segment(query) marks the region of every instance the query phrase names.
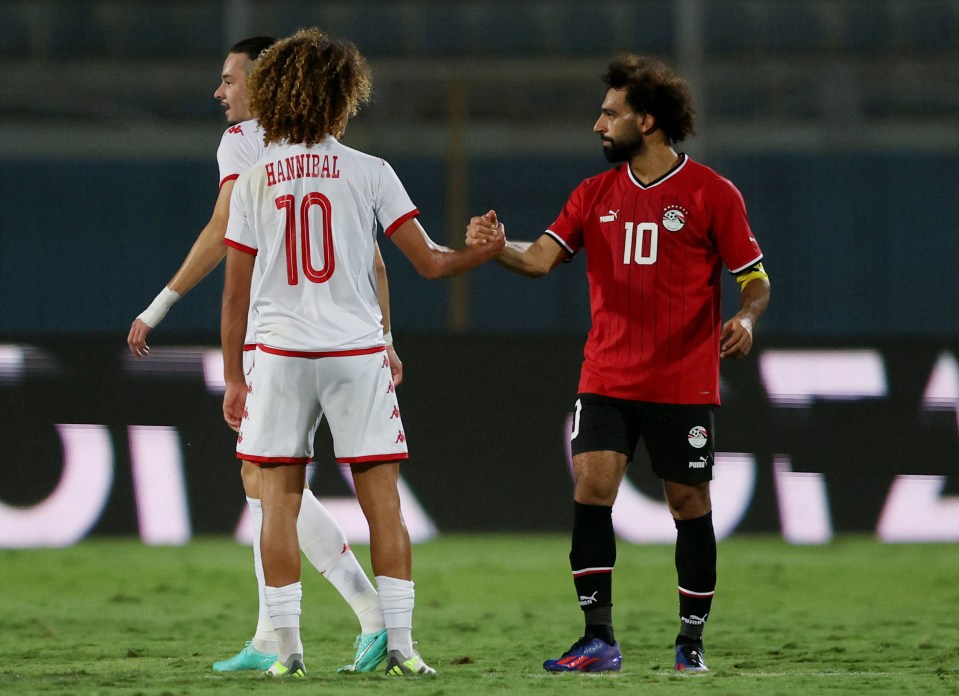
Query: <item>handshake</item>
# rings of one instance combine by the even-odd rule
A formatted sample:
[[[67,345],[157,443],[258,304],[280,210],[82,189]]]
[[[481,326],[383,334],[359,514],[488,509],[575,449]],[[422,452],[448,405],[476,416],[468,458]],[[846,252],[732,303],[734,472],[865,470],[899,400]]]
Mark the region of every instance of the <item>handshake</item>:
[[[506,242],[504,225],[499,222],[495,211],[491,210],[484,215],[472,217],[467,227],[465,241],[468,247],[475,247],[490,244],[494,246],[488,251],[495,252],[490,257],[499,255],[505,247]]]

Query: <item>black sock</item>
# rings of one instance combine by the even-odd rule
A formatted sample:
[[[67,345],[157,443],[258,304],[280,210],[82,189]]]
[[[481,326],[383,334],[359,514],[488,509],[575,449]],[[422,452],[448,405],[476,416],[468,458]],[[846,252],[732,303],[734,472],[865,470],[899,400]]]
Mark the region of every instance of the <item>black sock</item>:
[[[584,633],[585,637],[590,639],[599,638],[609,645],[615,644],[615,638],[612,625],[604,624],[590,624],[588,617]]]
[[[680,631],[676,640],[677,644],[686,643],[701,644],[704,627],[710,611],[716,583],[716,543],[711,512],[699,518],[688,520],[676,520],[677,538],[675,553],[679,590]]]
[[[585,505],[577,502],[575,506],[570,562],[580,606],[584,612],[588,630],[612,645],[613,639],[611,614],[612,598],[611,579],[616,557],[615,537],[611,518],[612,506]]]

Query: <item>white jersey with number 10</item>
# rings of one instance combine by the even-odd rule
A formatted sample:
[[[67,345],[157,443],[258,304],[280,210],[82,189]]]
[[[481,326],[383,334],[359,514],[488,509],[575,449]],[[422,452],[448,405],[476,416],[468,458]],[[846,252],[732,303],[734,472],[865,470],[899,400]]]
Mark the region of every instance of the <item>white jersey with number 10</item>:
[[[257,272],[251,290],[251,314],[257,344],[291,356],[361,350],[384,345],[374,270],[374,249],[378,221],[388,235],[418,212],[392,168],[383,160],[347,147],[329,137],[315,146],[289,145],[269,147],[257,163],[238,177],[233,192],[225,243],[238,250],[256,255]]]

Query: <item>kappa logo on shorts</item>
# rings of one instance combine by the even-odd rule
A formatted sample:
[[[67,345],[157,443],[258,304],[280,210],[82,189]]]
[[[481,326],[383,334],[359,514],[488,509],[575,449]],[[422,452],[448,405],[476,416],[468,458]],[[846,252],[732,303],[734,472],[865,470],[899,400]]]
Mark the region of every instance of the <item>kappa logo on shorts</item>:
[[[387,368],[391,365],[390,364],[388,356],[384,354],[383,362],[381,367],[383,368]]]
[[[695,426],[688,431],[688,441],[691,446],[698,449],[706,445],[708,438],[708,433],[705,427],[701,426]]]
[[[395,443],[401,443],[405,442],[405,437],[402,431],[399,431],[397,437],[395,441]]]
[[[398,406],[394,406],[393,409],[390,419],[400,418],[400,412],[398,408]]]

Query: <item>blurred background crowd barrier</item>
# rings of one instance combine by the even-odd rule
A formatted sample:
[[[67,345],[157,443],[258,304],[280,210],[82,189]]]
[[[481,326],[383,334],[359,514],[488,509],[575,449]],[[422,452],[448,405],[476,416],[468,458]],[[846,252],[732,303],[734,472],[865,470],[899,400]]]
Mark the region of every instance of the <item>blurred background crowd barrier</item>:
[[[612,55],[629,50],[661,57],[690,79],[697,103],[699,135],[680,148],[733,180],[743,193],[774,284],[772,306],[758,328],[757,356],[724,368],[725,387],[743,381],[720,412],[720,449],[734,457],[725,469],[756,474],[740,516],[729,513],[730,531],[779,531],[795,541],[820,542],[836,531],[867,531],[893,540],[910,534],[882,531],[889,495],[930,517],[911,536],[958,540],[959,474],[959,280],[959,0],[611,0],[598,4],[567,0],[218,1],[4,0],[0,7],[0,286],[0,398],[5,459],[0,501],[18,525],[74,473],[110,457],[111,478],[99,467],[106,503],[87,505],[88,531],[142,534],[144,507],[130,491],[136,451],[167,451],[153,467],[171,481],[182,470],[183,514],[168,543],[202,531],[233,532],[243,504],[217,397],[202,379],[172,377],[160,368],[147,379],[123,353],[128,325],[172,275],[210,214],[218,185],[215,151],[225,123],[213,96],[226,48],[240,38],[315,25],[352,39],[371,61],[375,100],[348,125],[345,144],[385,157],[404,181],[433,239],[460,246],[468,217],[495,207],[513,239],[534,239],[554,220],[574,185],[608,167],[592,129],[604,92],[599,78]],[[409,370],[400,396],[415,458],[406,469],[426,537],[438,530],[564,529],[569,491],[562,432],[590,319],[583,258],[534,283],[491,265],[449,282],[429,283],[385,240],[397,347]],[[220,270],[177,305],[152,337],[151,365],[164,365],[161,347],[201,356],[216,346],[222,276]],[[788,377],[801,404],[777,402],[769,388],[767,370]],[[621,535],[656,541],[655,526],[631,533],[622,522]],[[727,315],[735,305],[736,287],[728,284]],[[58,504],[97,499],[71,495]]]

